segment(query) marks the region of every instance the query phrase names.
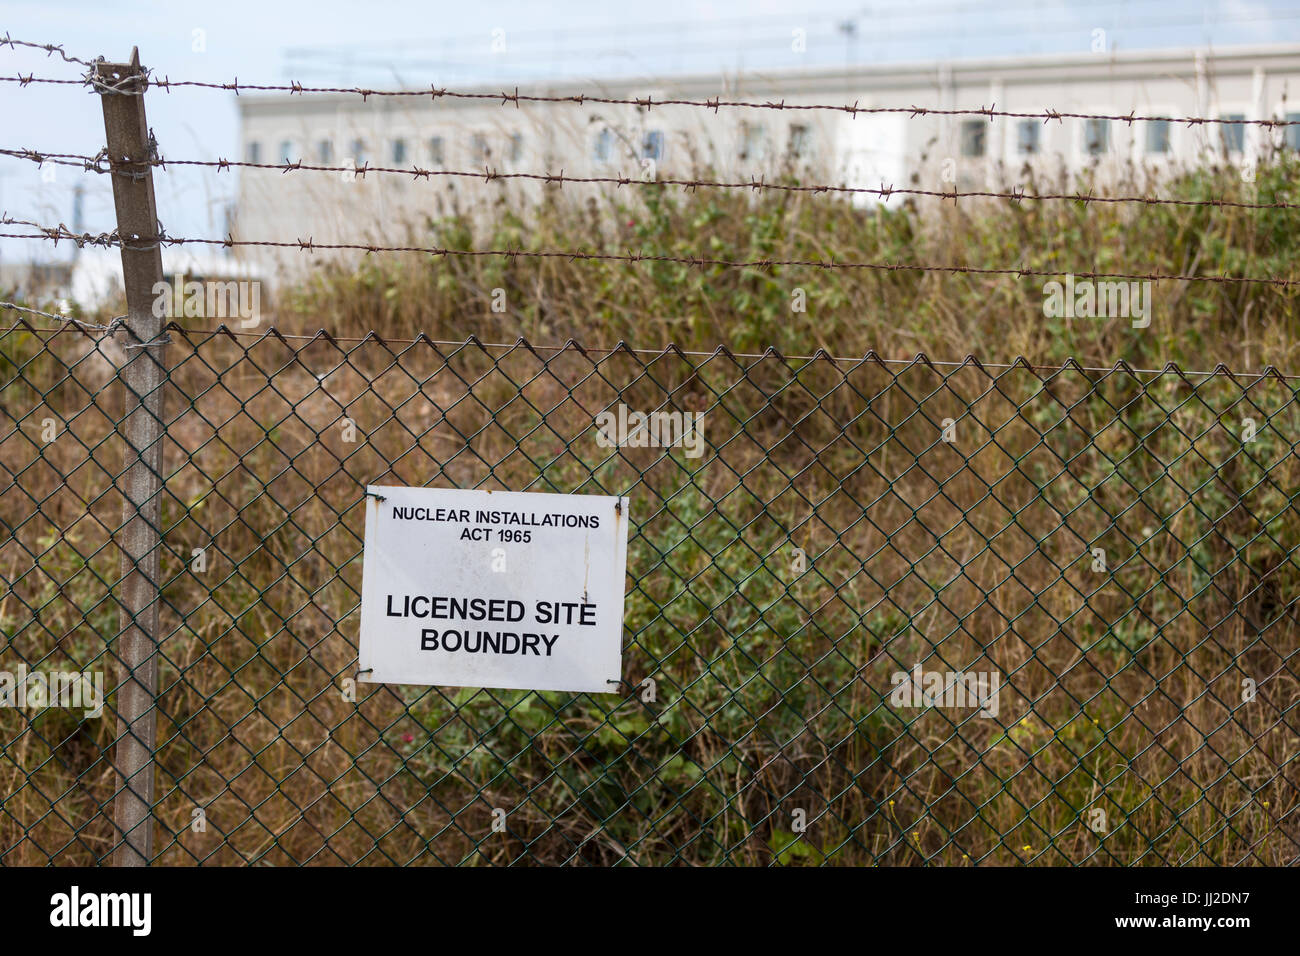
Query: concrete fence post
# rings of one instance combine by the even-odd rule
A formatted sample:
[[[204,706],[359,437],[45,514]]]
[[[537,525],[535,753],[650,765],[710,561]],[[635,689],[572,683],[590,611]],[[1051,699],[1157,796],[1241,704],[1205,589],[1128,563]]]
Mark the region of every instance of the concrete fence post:
[[[122,667],[122,679],[116,690],[117,736],[114,763],[117,779],[113,816],[118,833],[113,860],[116,866],[145,866],[153,854],[154,755],[156,728],[157,649],[160,589],[163,387],[167,380],[162,332],[164,320],[154,315],[154,286],[163,279],[159,232],[151,162],[155,153],[143,106],[148,77],[140,65],[137,49],[128,63],[95,63],[94,84],[101,97],[121,253],[127,309],[125,328],[120,334],[126,353],[119,379],[123,386],[122,432],[127,444],[120,481],[124,497],[123,523],[116,539],[122,555],[120,594],[121,621],[116,655]]]

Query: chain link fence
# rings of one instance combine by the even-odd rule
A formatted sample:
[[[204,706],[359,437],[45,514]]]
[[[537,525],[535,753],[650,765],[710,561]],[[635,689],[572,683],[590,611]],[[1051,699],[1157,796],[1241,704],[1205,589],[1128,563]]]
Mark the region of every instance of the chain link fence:
[[[1278,375],[952,363],[645,350],[433,342],[189,331],[171,326],[165,381],[153,861],[164,864],[1289,864],[1300,860],[1296,778],[1300,408],[1295,381]],[[0,862],[90,864],[106,861],[122,838],[113,821],[121,564],[124,354],[113,336],[17,323],[0,332],[1,630]],[[606,696],[372,685],[355,681],[366,483],[631,496],[622,689]],[[703,449],[601,446],[594,417],[616,408],[702,413]],[[71,686],[84,692],[78,707],[58,697]]]

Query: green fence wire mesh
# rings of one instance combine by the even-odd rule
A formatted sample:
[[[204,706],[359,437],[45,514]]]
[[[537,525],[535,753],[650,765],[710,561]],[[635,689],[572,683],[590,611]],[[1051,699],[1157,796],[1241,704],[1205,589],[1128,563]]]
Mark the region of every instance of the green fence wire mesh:
[[[608,864],[1288,864],[1300,860],[1296,786],[1300,407],[1296,382],[1276,375],[952,364],[655,350],[558,348],[172,330],[166,353],[154,862],[169,864],[589,863]],[[123,353],[115,339],[70,328],[42,332],[21,321],[1,332],[0,650],[0,862],[33,864],[105,862],[121,839],[112,819],[121,562]],[[630,495],[623,687],[615,694],[591,695],[354,684],[366,483]],[[631,410],[701,411],[706,448],[601,447],[594,416],[621,403]],[[32,676],[104,674],[104,711],[70,706]]]

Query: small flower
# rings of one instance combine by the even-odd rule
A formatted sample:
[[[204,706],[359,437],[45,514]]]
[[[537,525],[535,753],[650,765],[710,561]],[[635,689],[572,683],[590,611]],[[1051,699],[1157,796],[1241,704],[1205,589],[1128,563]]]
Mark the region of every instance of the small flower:
[[[413,734],[408,732],[403,734],[403,742],[408,743],[408,744],[413,742],[414,738]]]

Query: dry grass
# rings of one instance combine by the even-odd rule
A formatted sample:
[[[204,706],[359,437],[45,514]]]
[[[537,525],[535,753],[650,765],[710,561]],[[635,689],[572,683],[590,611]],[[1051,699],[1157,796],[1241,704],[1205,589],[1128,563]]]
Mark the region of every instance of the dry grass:
[[[1296,616],[1300,413],[1291,381],[892,365],[493,349],[187,335],[170,348],[157,856],[161,863],[421,862],[764,863],[1290,863],[1297,858]],[[1256,286],[1158,286],[1152,326],[1043,319],[1041,282],[907,272],[733,271],[519,259],[373,259],[356,269],[326,269],[279,298],[282,330],[463,340],[613,343],[806,353],[960,356],[1139,367],[1296,366],[1292,295]],[[625,677],[657,679],[657,700],[380,686],[347,701],[338,688],[354,672],[363,487],[368,481],[632,495]],[[1097,268],[1297,276],[1286,213],[1039,203],[875,214],[819,198],[669,197],[651,193],[502,214],[484,228],[456,219],[428,224],[439,243],[564,248],[629,245],[647,252],[910,261],[1087,271]],[[108,666],[115,607],[119,392],[84,336],[3,335],[6,485],[1,491],[4,661]],[[2,711],[0,858],[9,863],[93,862],[111,847],[111,720]],[[699,461],[625,448],[612,458],[594,442],[593,413],[615,402],[703,410],[710,454]],[[996,671],[1005,681],[996,720],[955,708],[891,708],[890,675],[920,662],[928,669]],[[1247,187],[1211,172],[1168,187],[1172,195],[1215,195]],[[1258,197],[1295,199],[1290,164],[1260,169]],[[39,421],[54,416],[65,428],[53,445],[38,441]],[[1245,415],[1267,423],[1248,447],[1237,436]],[[491,832],[492,807],[509,810],[509,834]],[[186,570],[193,547],[208,547],[208,570]],[[338,422],[353,419],[363,440],[345,444]],[[956,443],[937,440],[943,418],[957,421]],[[1090,570],[1094,547],[1108,552],[1108,574]],[[1107,812],[1105,837],[1088,827],[1093,809]],[[507,313],[490,311],[494,288],[506,289]],[[798,840],[790,822],[799,808],[811,824]],[[795,287],[806,291],[808,312],[789,310]]]

